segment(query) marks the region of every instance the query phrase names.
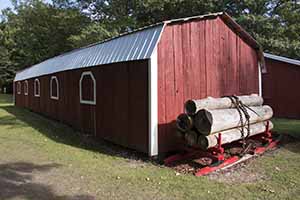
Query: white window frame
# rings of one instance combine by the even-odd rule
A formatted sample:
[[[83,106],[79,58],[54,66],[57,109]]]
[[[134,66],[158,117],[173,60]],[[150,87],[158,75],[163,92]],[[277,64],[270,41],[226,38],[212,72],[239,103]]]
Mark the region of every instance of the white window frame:
[[[29,92],[28,85],[28,81],[26,80],[25,79],[24,84],[24,95],[28,96],[28,90]],[[26,84],[26,87],[25,86]],[[25,89],[26,88],[26,91]]]
[[[21,81],[17,82],[17,94],[21,94],[21,82],[19,82]]]
[[[90,71],[86,71],[81,74],[81,77],[79,83],[80,92],[79,90],[80,98],[80,103],[83,104],[96,105],[96,79],[94,77],[93,73]],[[87,100],[83,100],[82,97],[82,81],[85,76],[90,76],[91,80],[92,78],[93,83],[93,87],[94,95],[93,94],[94,99],[91,101]]]
[[[50,98],[54,100],[59,100],[59,84],[58,80],[56,76],[52,76],[50,80]],[[57,96],[53,96],[52,91],[53,90],[52,85],[52,81],[56,81]]]
[[[40,91],[41,93],[40,88],[40,83],[39,79],[35,79],[34,82],[34,96],[36,97],[40,97]],[[36,86],[36,82],[38,83],[38,87],[37,89]],[[38,88],[39,93],[37,95],[37,90]]]

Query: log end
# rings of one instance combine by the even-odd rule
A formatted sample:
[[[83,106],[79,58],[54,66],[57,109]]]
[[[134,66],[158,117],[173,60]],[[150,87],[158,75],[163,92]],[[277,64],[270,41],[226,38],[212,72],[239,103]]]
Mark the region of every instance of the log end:
[[[185,132],[189,130],[193,127],[193,122],[192,118],[188,115],[183,113],[184,114],[180,114],[177,118],[176,123],[177,127],[180,131]]]
[[[196,129],[202,134],[205,135],[209,135],[211,131],[211,127],[213,122],[213,118],[211,114],[211,113],[204,109],[198,111],[195,117],[195,125]]]
[[[200,135],[198,139],[197,144],[201,149],[206,150],[207,149],[209,144],[208,145],[208,141],[206,137],[202,135]]]
[[[193,146],[197,145],[197,141],[198,135],[195,131],[190,131],[185,134],[185,139],[187,143],[189,146]]]
[[[185,104],[185,109],[186,113],[190,115],[194,115],[196,113],[197,109],[196,103],[192,100],[188,100]]]

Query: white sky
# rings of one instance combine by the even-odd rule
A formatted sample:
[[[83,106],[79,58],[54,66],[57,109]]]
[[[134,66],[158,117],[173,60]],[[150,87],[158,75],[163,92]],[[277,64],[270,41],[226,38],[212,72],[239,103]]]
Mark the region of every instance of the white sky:
[[[3,8],[11,7],[12,6],[10,2],[10,0],[0,0],[0,10],[5,9]]]

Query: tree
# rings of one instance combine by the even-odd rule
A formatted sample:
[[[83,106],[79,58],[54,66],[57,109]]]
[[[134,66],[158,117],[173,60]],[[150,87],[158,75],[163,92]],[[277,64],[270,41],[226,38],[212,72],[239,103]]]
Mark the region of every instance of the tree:
[[[300,14],[299,10],[300,4],[300,0],[245,0],[241,1],[233,0],[205,0],[201,1],[197,0],[77,0],[79,6],[82,11],[87,13],[87,15],[102,24],[108,24],[110,30],[114,30],[121,32],[134,29],[138,27],[145,26],[166,20],[210,13],[224,11],[228,13],[252,35],[263,47],[265,51],[281,55],[300,59],[300,43],[299,30],[300,26],[299,22]]]
[[[21,69],[39,62],[48,58],[52,57],[69,50],[72,49],[72,45],[67,42],[69,37],[75,34],[79,34],[83,26],[91,21],[74,9],[62,9],[53,7],[52,5],[46,4],[39,0],[30,0],[23,3],[16,4],[15,11],[8,11],[5,13],[7,21],[6,29],[11,32],[15,45],[11,48],[12,52],[16,48],[18,56],[22,57],[22,59],[18,61],[18,68]]]
[[[102,24],[95,22],[84,28],[83,29],[80,34],[76,35],[73,35],[68,38],[68,41],[71,43],[73,48],[77,48],[81,47],[101,41],[106,40],[104,39],[110,38],[118,34],[116,33],[118,32],[109,32]]]
[[[8,9],[2,11],[2,20],[0,30],[0,66],[2,82],[11,82],[16,70],[23,69],[32,65],[70,50],[74,47],[73,43],[69,41],[69,38],[74,35],[79,35],[86,25],[91,24],[91,20],[86,16],[79,12],[79,10],[75,8],[61,8],[44,2],[40,0],[13,0],[14,10]]]

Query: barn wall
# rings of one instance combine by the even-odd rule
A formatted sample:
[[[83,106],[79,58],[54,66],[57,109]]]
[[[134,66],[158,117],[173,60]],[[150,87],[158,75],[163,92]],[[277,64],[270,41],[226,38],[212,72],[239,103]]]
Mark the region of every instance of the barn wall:
[[[263,96],[266,104],[270,105],[274,111],[274,116],[277,117],[293,118],[300,119],[300,106],[299,102],[300,96],[299,88],[300,82],[300,67],[291,64],[273,60],[266,58],[267,73],[263,74]]]
[[[33,111],[63,122],[72,126],[76,129],[89,134],[95,134],[99,137],[127,147],[132,148],[147,153],[148,151],[148,61],[138,61],[105,65],[102,66],[62,72],[50,75],[39,77],[41,85],[41,93],[40,98],[34,97],[34,79],[28,79],[29,92],[28,96],[24,96],[24,91],[22,86],[22,95],[16,94],[16,105],[20,107],[24,107]],[[79,97],[79,80],[83,71],[92,71],[97,82],[96,105],[90,105],[80,104]],[[50,98],[50,79],[53,75],[57,76],[59,83],[59,100],[54,100]],[[23,87],[24,81],[21,81]]]
[[[189,99],[195,99],[204,98],[208,96],[219,97],[225,95],[259,93],[258,76],[258,60],[256,52],[231,30],[220,18],[172,24],[165,27],[162,37],[158,45],[158,113],[159,129],[158,133],[159,151],[162,152],[178,149],[179,142],[175,135],[175,120],[178,115],[184,111],[184,102]]]

